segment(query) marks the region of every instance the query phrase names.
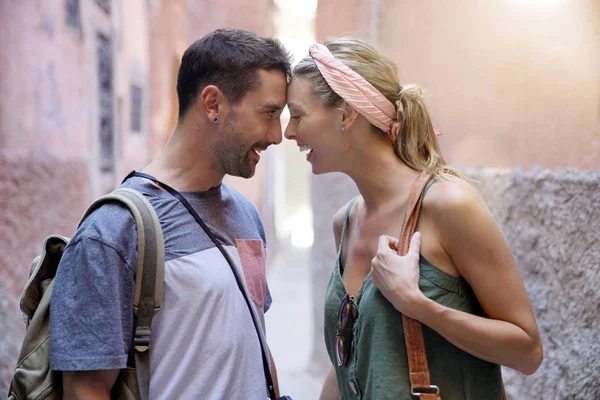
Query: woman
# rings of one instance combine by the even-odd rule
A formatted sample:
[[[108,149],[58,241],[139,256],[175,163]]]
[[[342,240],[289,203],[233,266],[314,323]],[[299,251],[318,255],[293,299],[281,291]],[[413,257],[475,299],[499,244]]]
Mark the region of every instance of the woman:
[[[288,104],[291,119],[284,136],[296,141],[301,151],[306,151],[313,173],[343,172],[357,184],[360,194],[337,212],[333,222],[338,255],[325,297],[325,341],[333,367],[324,384],[320,399],[412,399],[401,313],[421,322],[432,385],[438,385],[442,399],[500,399],[502,395],[501,364],[530,375],[536,371],[542,360],[542,347],[531,305],[506,240],[478,193],[459,172],[446,165],[439,149],[435,131],[418,87],[413,85],[400,86],[396,65],[369,45],[357,39],[337,39],[322,45],[313,45],[308,56],[295,66],[288,90]],[[435,176],[426,188],[420,216],[408,255],[402,258],[392,249],[397,243],[411,185],[421,172]]]

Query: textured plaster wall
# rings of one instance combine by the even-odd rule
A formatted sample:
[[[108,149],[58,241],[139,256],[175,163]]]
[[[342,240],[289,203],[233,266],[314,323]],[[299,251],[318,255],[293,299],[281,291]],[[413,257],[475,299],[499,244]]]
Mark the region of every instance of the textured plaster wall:
[[[37,149],[75,155],[88,148],[91,111],[89,82],[91,77],[88,73],[89,62],[81,31],[66,25],[63,2],[0,1],[0,37],[2,41],[0,48],[0,149]]]
[[[580,0],[576,1],[456,0],[451,2],[395,0],[322,0],[318,3],[316,32],[318,41],[330,36],[352,35],[360,37],[379,47],[382,52],[398,64],[401,84],[417,83],[425,89],[435,122],[452,140],[442,141],[442,147],[449,163],[502,168],[520,165],[528,168],[538,165],[548,168],[600,169],[600,4],[599,0]]]
[[[28,276],[30,262],[40,250],[39,246],[44,237],[54,232],[71,235],[86,204],[91,198],[89,159],[92,143],[91,124],[94,108],[92,98],[93,76],[83,26],[83,19],[89,9],[82,7],[79,29],[66,24],[64,2],[39,2],[1,1],[0,6],[0,36],[3,44],[0,48],[0,245],[2,249],[0,256],[0,393],[4,394],[13,371],[25,329],[19,308],[19,298]]]
[[[46,152],[36,151],[16,154],[12,151],[0,151],[0,243],[2,247],[0,254],[0,393],[5,394],[8,389],[8,383],[13,373],[18,353],[25,330],[19,307],[19,297],[28,277],[30,263],[41,250],[40,244],[47,235],[54,233],[72,236],[77,222],[84,210],[89,198],[89,187],[87,163],[83,158],[63,159]]]
[[[467,170],[468,175],[478,181],[477,186],[508,240],[531,299],[540,329],[545,351],[545,359],[537,373],[529,377],[508,369],[503,372],[507,390],[511,398],[578,399],[600,397],[600,345],[596,337],[600,329],[600,228],[600,171],[582,172],[575,170],[544,170],[540,168],[526,171],[485,169]],[[312,196],[314,211],[315,240],[312,255],[315,325],[314,333],[316,346],[313,357],[320,374],[330,366],[323,345],[323,297],[335,257],[331,220],[334,212],[358,192],[352,181],[338,174],[313,177]]]
[[[118,178],[125,176],[131,169],[139,169],[150,162],[152,158],[150,132],[150,98],[152,94],[150,84],[150,40],[147,2],[143,0],[133,0],[116,3],[119,8],[118,36],[116,46],[117,55],[115,61],[115,67],[118,71],[115,82],[115,92],[119,117],[116,122],[120,138],[120,142],[117,147],[121,149]],[[132,130],[132,85],[141,88],[141,129],[137,131]]]
[[[513,398],[574,399],[600,398],[600,344],[597,338],[600,327],[600,224],[600,171],[586,173],[575,170],[548,170],[534,169],[527,172],[520,170],[509,172],[486,170],[471,171],[470,176],[479,181],[479,189],[506,235],[528,290],[540,328],[545,352],[544,362],[536,374],[529,377],[508,369],[504,370],[507,393]]]

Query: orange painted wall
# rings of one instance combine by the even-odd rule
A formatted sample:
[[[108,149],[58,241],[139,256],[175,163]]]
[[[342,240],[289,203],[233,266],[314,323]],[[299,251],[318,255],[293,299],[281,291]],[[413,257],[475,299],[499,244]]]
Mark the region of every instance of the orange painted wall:
[[[571,167],[582,169],[600,169],[600,2],[593,0],[568,1],[564,0],[441,1],[375,0],[367,1],[321,0],[317,14],[317,37],[337,36],[347,32],[362,37],[375,44],[399,64],[401,83],[418,83],[425,88],[435,124],[447,134],[439,140],[449,163],[467,166],[508,167],[531,167],[537,165],[548,168]]]

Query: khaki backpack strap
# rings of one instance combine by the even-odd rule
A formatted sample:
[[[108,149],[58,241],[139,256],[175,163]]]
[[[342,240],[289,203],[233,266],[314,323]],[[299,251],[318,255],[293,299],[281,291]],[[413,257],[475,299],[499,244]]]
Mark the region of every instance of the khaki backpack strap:
[[[143,400],[149,399],[150,377],[150,364],[149,351],[151,334],[152,318],[160,309],[162,305],[164,286],[164,265],[165,261],[164,248],[164,242],[159,220],[153,208],[147,199],[140,193],[131,189],[122,188],[115,191],[129,199],[135,206],[141,220],[136,219],[138,239],[138,261],[136,279],[136,286],[133,306],[136,317],[136,322],[134,338],[135,360],[140,396]]]
[[[137,265],[133,309],[136,316],[134,340],[135,358],[139,390],[141,399],[148,399],[150,382],[149,369],[149,353],[152,317],[161,309],[164,289],[164,265],[165,261],[164,242],[159,220],[152,206],[146,198],[139,192],[128,188],[119,188],[95,201],[87,210],[80,223],[94,210],[101,205],[108,202],[117,201],[127,206],[132,214],[136,223],[137,233],[138,264]]]
[[[431,384],[424,343],[420,322],[404,315],[402,316],[408,360],[411,386],[411,393],[418,398],[428,400],[440,400],[439,391],[437,386]],[[425,187],[432,177],[422,173],[415,180],[410,190],[398,248],[398,254],[403,255],[407,254],[411,239],[415,231],[422,202],[422,194]]]

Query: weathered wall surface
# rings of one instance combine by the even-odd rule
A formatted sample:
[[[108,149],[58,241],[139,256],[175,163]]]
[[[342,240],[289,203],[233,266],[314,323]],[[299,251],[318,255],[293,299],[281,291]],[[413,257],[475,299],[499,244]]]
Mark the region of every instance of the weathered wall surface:
[[[8,380],[12,374],[25,329],[19,308],[19,298],[28,276],[30,262],[40,250],[39,246],[44,237],[53,232],[71,235],[87,201],[91,198],[87,155],[91,146],[90,124],[92,108],[88,52],[83,39],[81,13],[73,13],[80,18],[68,21],[64,4],[60,2],[5,2],[0,2],[0,34],[3,44],[0,48],[0,244],[3,250],[0,255],[0,387],[0,393],[6,393]]]
[[[6,385],[13,373],[20,346],[25,330],[19,307],[19,298],[27,280],[31,261],[41,250],[40,245],[47,235],[54,233],[72,236],[77,222],[85,208],[89,193],[87,162],[82,158],[59,158],[47,152],[35,151],[18,154],[0,150],[0,243],[3,249],[0,254],[0,393],[6,393],[8,389]]]
[[[63,154],[76,154],[89,146],[89,138],[90,102],[89,77],[86,72],[89,62],[80,29],[69,25],[65,21],[65,11],[62,2],[39,2],[1,1],[0,6],[0,34],[3,44],[0,48],[0,149],[20,149],[25,148],[59,152]]]
[[[127,163],[127,136],[122,135],[123,121],[129,122],[130,76],[137,71],[143,81],[146,61],[128,46],[128,26],[139,36],[140,24],[128,18],[145,2],[138,0],[127,3],[127,9],[113,5],[108,13],[95,2],[2,2],[0,6],[0,36],[6,44],[0,48],[0,243],[3,249],[0,259],[0,315],[2,330],[0,345],[0,392],[5,393],[24,333],[19,306],[19,298],[28,276],[30,262],[39,251],[42,239],[53,232],[71,236],[82,213],[92,198],[113,188],[121,166]],[[109,173],[101,172],[101,129],[109,125],[111,139],[104,142],[111,151]],[[138,145],[132,159],[148,156],[148,151]],[[100,33],[110,44],[101,48]],[[99,93],[101,87],[107,88],[108,97]],[[118,23],[124,16],[131,24]],[[101,109],[105,110],[104,119],[99,116]]]
[[[504,373],[507,392],[512,398],[575,399],[600,398],[600,342],[596,339],[600,328],[600,217],[600,172],[580,172],[576,170],[549,170],[534,169],[527,172],[519,170],[512,172],[488,170],[470,171],[469,175],[480,182],[478,186],[509,242],[530,296],[538,322],[544,346],[545,358],[537,373],[529,377],[508,369]]]
[[[153,154],[151,150],[150,111],[150,99],[152,95],[150,81],[150,62],[151,58],[150,47],[151,38],[149,34],[148,2],[136,0],[132,1],[119,2],[119,34],[117,38],[117,55],[115,59],[115,68],[118,72],[116,77],[115,92],[117,100],[118,118],[116,122],[120,138],[117,148],[121,149],[120,154],[119,170],[116,175],[117,179],[123,177],[133,169],[139,169],[150,162]],[[140,107],[139,127],[133,120],[135,114],[132,110],[134,101],[133,88],[139,89]]]
[[[509,242],[532,302],[544,343],[545,359],[537,373],[529,377],[506,368],[504,375],[507,391],[511,398],[576,399],[600,397],[600,356],[600,344],[596,338],[600,328],[600,290],[600,228],[600,171],[582,172],[575,170],[544,170],[540,168],[526,171],[483,169],[467,171],[468,175],[478,181],[477,187],[499,223]],[[351,180],[338,174],[313,177],[313,197],[315,236],[312,257],[314,293],[315,331],[317,347],[313,357],[320,374],[330,365],[324,352],[322,332],[323,299],[328,279],[334,265],[335,253],[331,222],[334,212],[358,192]]]
[[[491,167],[513,167],[518,165],[528,168],[538,165],[548,168],[600,169],[600,12],[600,4],[597,0],[563,1],[515,1],[457,0],[453,2],[393,0],[323,0],[318,2],[317,19],[317,39],[348,34],[360,37],[379,47],[382,52],[398,64],[401,84],[417,83],[425,89],[435,124],[448,135],[440,141],[448,162],[455,164]]]

